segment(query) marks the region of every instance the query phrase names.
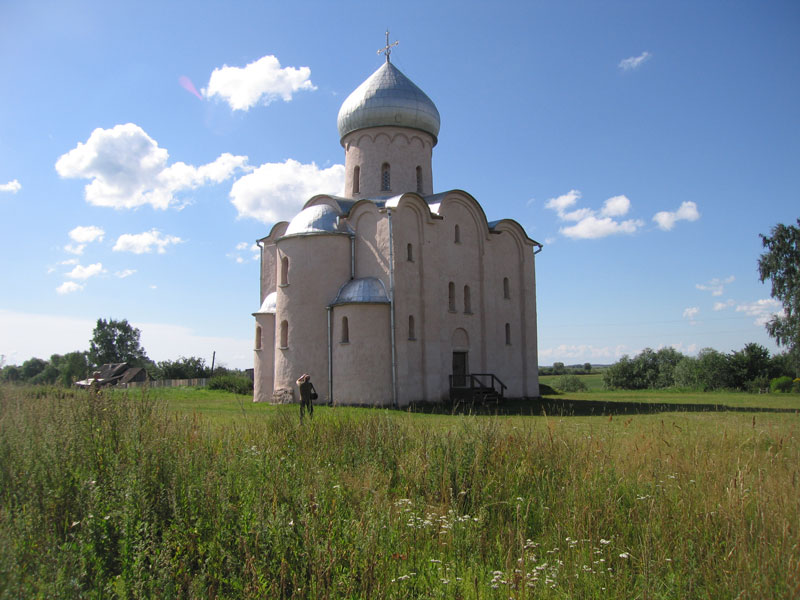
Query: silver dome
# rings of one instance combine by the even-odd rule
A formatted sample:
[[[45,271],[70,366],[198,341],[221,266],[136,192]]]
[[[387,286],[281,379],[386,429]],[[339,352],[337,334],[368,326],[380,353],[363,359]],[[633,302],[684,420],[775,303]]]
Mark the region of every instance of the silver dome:
[[[326,233],[349,233],[345,224],[339,220],[339,216],[336,210],[328,204],[320,204],[306,207],[292,219],[287,228],[283,237],[295,235],[302,235]]]
[[[337,296],[332,305],[355,303],[390,303],[384,285],[381,280],[373,277],[367,277],[350,280],[341,287]]]
[[[440,116],[436,107],[427,95],[391,63],[387,61],[347,97],[340,109],[337,122],[340,138],[344,138],[348,133],[364,128],[380,126],[394,126],[418,129],[431,134],[436,142],[440,127]]]
[[[267,295],[258,312],[253,315],[264,314],[276,314],[277,304],[277,292],[272,292]]]

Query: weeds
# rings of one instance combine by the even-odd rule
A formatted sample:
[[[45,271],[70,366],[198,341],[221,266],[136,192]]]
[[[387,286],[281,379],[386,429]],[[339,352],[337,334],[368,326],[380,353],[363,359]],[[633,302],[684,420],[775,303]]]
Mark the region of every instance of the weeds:
[[[295,407],[276,407],[217,423],[200,413],[171,411],[167,402],[146,392],[127,395],[0,387],[0,597],[116,597],[321,598],[792,597],[798,595],[800,550],[798,486],[800,450],[797,415],[677,414],[610,419],[452,417],[320,408],[312,422],[299,425]]]

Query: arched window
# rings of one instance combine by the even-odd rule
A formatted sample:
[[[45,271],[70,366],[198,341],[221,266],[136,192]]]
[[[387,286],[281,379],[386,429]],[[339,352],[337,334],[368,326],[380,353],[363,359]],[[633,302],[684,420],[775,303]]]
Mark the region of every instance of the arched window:
[[[417,193],[422,193],[423,189],[423,181],[422,170],[421,166],[416,166],[416,189]]]
[[[505,327],[505,341],[506,345],[511,345],[511,331],[510,324],[506,322]]]
[[[464,287],[464,313],[469,314],[471,313],[471,295],[470,288],[467,284]]]
[[[289,259],[286,255],[281,258],[280,284],[281,285],[288,285],[289,281],[288,282],[289,264]]]
[[[288,321],[282,320],[280,327],[280,347],[284,349],[288,348]]]
[[[416,340],[415,331],[415,321],[413,315],[409,315],[408,322],[408,340]]]
[[[390,166],[388,163],[384,163],[381,168],[381,191],[391,191],[391,183]]]
[[[256,329],[255,346],[255,350],[261,350],[262,346],[262,330],[261,326],[257,325]]]
[[[510,289],[509,280],[506,276],[503,280],[503,295],[504,299],[510,299]]]
[[[459,225],[455,224],[454,235],[454,239],[455,243],[460,243],[460,229]]]
[[[455,286],[453,282],[449,282],[448,289],[448,303],[449,311],[454,312],[456,311],[455,304]]]
[[[413,262],[413,247],[411,243],[407,243],[407,261],[409,262]]]
[[[341,343],[349,343],[349,324],[348,317],[344,316],[346,317],[342,317],[341,326]]]
[[[360,167],[355,165],[353,172],[353,177],[352,188],[353,194],[358,194],[360,189]]]

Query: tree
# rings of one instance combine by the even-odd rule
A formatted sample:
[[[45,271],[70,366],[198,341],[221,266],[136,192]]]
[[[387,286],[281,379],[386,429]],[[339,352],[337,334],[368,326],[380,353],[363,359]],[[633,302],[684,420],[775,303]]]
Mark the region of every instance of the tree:
[[[189,379],[210,377],[212,371],[207,367],[203,358],[195,357],[181,357],[177,360],[173,361],[167,360],[159,362],[157,366],[160,376],[164,379]]]
[[[140,344],[140,330],[132,326],[124,319],[118,321],[113,319],[98,319],[90,344],[89,357],[90,361],[93,365],[98,366],[108,363],[119,363],[126,362],[133,366],[145,366],[149,361],[144,350]]]
[[[58,364],[59,372],[59,379],[62,385],[67,386],[71,385],[76,381],[86,378],[88,375],[87,371],[89,366],[86,352],[77,351],[66,354],[62,357]]]
[[[553,374],[554,374],[558,375],[563,374],[566,372],[565,366],[563,362],[554,362],[553,367]]]
[[[775,339],[779,345],[788,347],[794,357],[795,369],[800,369],[800,219],[797,219],[797,226],[789,226],[779,224],[772,228],[770,236],[760,235],[765,252],[760,256],[758,263],[760,280],[764,282],[767,278],[771,280],[771,296],[783,304],[783,315],[775,315],[766,326],[769,335]]]

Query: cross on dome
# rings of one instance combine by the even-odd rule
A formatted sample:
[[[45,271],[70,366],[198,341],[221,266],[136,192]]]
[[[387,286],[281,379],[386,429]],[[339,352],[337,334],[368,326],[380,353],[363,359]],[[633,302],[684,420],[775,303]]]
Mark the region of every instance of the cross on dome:
[[[384,53],[386,56],[386,61],[390,63],[391,48],[399,44],[399,39],[390,44],[389,39],[389,30],[385,31],[386,39],[386,46],[383,48],[378,50],[377,53],[378,54]]]

